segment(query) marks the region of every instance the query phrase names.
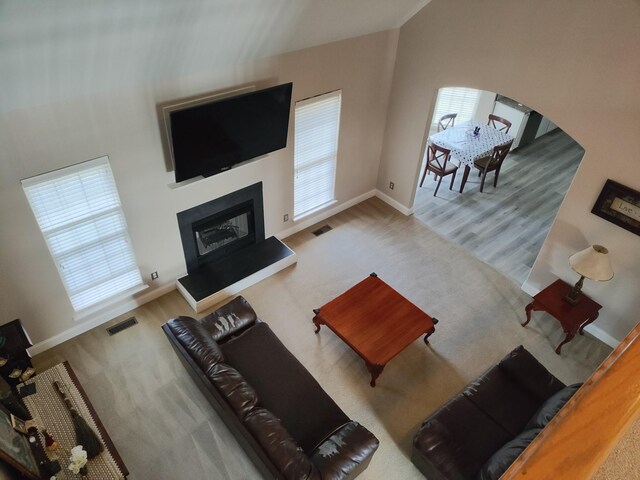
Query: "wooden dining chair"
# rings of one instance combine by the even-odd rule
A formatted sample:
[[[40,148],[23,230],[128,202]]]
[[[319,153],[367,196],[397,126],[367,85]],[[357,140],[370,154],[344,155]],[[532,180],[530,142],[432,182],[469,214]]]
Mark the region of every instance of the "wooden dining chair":
[[[450,150],[446,149],[434,144],[430,143],[427,146],[427,159],[423,175],[419,186],[422,187],[425,178],[428,172],[433,172],[435,177],[434,179],[438,181],[434,194],[436,196],[443,178],[448,175],[452,175],[450,190],[452,189],[458,167],[458,166],[450,162]]]
[[[453,113],[451,114],[443,115],[438,122],[437,129],[438,132],[445,130],[450,127],[454,127],[455,125],[455,120],[457,116],[457,113]]]
[[[483,192],[484,183],[488,172],[495,171],[494,184],[494,188],[497,187],[498,178],[501,167],[506,157],[509,152],[513,142],[513,140],[504,145],[495,147],[491,155],[474,161],[474,166],[482,177],[481,179],[480,192]]]
[[[507,134],[512,124],[511,122],[503,118],[493,114],[489,114],[488,119],[488,125],[492,126],[498,130],[503,132]]]

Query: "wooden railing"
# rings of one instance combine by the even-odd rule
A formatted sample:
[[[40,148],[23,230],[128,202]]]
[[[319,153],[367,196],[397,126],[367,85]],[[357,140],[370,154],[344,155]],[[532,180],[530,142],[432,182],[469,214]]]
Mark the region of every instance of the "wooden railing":
[[[502,476],[501,480],[563,480],[590,479],[626,431],[640,415],[640,324],[638,324],[592,375],[583,386]]]

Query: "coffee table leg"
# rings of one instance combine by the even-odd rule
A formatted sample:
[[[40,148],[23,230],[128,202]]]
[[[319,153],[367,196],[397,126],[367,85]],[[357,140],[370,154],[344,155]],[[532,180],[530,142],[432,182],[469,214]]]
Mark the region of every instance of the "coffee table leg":
[[[319,309],[312,309],[315,314],[314,319],[313,317],[313,322],[316,327],[315,334],[319,333],[321,325],[323,324],[323,322],[319,315],[320,311]]]
[[[371,379],[370,386],[375,388],[376,384],[376,380],[378,377],[382,372],[384,368],[384,365],[375,364],[371,364],[365,361],[366,366],[369,371],[371,375]]]
[[[428,337],[432,335],[435,331],[435,326],[438,322],[439,324],[439,320],[435,318],[432,318],[432,321],[434,325],[429,331],[427,331],[425,336],[424,339],[425,344],[428,345],[430,344],[428,340]]]

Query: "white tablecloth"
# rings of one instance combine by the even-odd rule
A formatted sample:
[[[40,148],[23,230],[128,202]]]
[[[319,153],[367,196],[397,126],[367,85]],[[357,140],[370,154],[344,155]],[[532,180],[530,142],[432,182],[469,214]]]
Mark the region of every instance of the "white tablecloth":
[[[492,153],[494,147],[504,145],[513,140],[512,136],[498,130],[491,126],[472,120],[447,129],[432,135],[429,138],[430,142],[447,149],[451,150],[451,156],[462,164],[471,167],[475,160],[488,156]],[[478,137],[473,135],[474,128],[479,126],[480,130]]]

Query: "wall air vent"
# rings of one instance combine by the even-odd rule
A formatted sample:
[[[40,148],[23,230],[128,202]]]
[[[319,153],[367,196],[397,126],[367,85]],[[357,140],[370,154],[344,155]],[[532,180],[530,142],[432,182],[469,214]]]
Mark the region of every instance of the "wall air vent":
[[[135,317],[131,317],[110,327],[106,329],[109,335],[113,335],[137,324],[138,322]]]

